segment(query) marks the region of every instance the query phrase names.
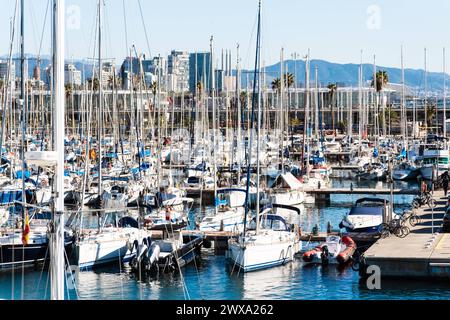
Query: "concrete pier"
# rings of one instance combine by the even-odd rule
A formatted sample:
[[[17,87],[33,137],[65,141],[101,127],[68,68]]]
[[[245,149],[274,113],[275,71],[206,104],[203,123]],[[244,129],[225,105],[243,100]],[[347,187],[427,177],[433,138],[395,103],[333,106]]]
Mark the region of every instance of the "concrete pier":
[[[435,192],[435,198],[437,205],[434,211],[427,206],[417,209],[417,213],[421,218],[421,223],[415,227],[411,227],[411,233],[406,237],[402,239],[392,235],[387,238],[378,240],[374,245],[365,252],[364,256],[366,266],[375,265],[380,267],[382,277],[413,277],[430,278],[431,277],[450,278],[450,234],[445,234],[441,233],[442,222],[445,211],[447,201],[442,191]]]

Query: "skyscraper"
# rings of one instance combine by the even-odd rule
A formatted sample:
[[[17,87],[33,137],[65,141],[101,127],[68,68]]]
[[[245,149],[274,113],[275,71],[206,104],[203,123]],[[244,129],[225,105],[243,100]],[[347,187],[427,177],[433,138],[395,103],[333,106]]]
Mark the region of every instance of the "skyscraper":
[[[203,91],[210,91],[212,87],[211,66],[211,56],[210,52],[204,52],[200,53],[196,52],[197,53],[191,53],[189,57],[189,89],[191,93],[195,93],[196,91],[197,84],[201,82],[203,86]]]
[[[189,91],[189,66],[190,58],[188,52],[177,51],[173,50],[168,58],[168,65],[169,87],[169,91],[180,92]]]

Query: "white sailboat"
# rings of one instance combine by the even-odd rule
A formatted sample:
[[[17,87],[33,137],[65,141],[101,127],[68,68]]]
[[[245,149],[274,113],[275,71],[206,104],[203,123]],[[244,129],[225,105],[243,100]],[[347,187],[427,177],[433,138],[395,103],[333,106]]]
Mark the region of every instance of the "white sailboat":
[[[256,218],[247,227],[247,219],[249,215],[249,194],[250,168],[251,164],[249,162],[247,173],[247,196],[245,209],[244,230],[238,239],[233,239],[229,240],[228,245],[227,257],[231,262],[233,266],[238,268],[244,272],[249,272],[281,265],[289,262],[293,260],[295,254],[300,250],[301,246],[297,233],[289,228],[282,217],[273,213],[271,208],[266,209],[259,213],[259,198],[257,198],[256,205]],[[252,119],[251,123],[253,128],[255,121],[255,109],[258,108],[257,123],[257,159],[260,147],[261,105],[260,93],[261,79],[259,78],[260,60],[261,8],[261,0],[259,2],[258,25],[254,79],[253,86]],[[257,189],[259,194],[259,158],[257,161]],[[252,145],[254,133],[252,129],[250,139],[250,145]],[[249,147],[249,159],[251,159],[252,151]]]

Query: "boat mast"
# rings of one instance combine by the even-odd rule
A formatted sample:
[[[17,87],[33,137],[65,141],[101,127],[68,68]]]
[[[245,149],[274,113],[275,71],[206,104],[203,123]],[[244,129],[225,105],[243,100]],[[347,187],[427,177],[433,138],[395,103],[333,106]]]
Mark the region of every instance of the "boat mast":
[[[447,137],[446,118],[446,61],[445,57],[446,51],[444,46],[443,51],[443,136],[446,137]]]
[[[213,168],[214,190],[214,200],[216,203],[217,193],[217,177],[216,154],[216,115],[215,92],[215,70],[214,61],[213,40],[213,36],[211,36],[210,41],[210,58],[211,68],[210,66],[211,74],[211,83],[212,105],[212,127],[213,149],[213,162]],[[217,213],[218,208],[215,204],[215,212]]]
[[[405,80],[404,63],[403,46],[401,46],[401,69],[402,69],[401,73],[402,81],[402,89],[401,110],[401,115],[402,123],[401,121],[402,127],[401,126],[402,131],[401,131],[403,138],[404,142],[404,146],[406,149],[407,133],[407,117],[405,101]]]
[[[99,89],[99,107],[98,114],[99,112],[98,121],[99,140],[98,143],[98,153],[99,169],[98,174],[99,178],[98,193],[100,200],[103,192],[102,179],[102,149],[103,127],[103,81],[102,72],[103,68],[102,59],[102,0],[98,0],[98,32],[99,36],[98,47],[98,67]]]
[[[427,74],[427,50],[428,49],[424,48],[424,78],[425,92],[424,103],[425,125],[426,133],[428,133],[428,116],[427,111],[428,97],[428,93]]]
[[[252,101],[251,120],[249,129],[250,133],[250,137],[248,149],[247,172],[246,190],[245,209],[243,239],[245,239],[247,228],[247,219],[249,212],[249,199],[251,171],[252,147],[254,138],[255,116],[255,108],[257,96],[256,95],[256,87],[259,75],[259,69],[258,71],[259,63],[260,42],[261,20],[261,0],[259,0],[258,17],[258,21],[256,43],[256,52],[254,70],[253,90],[252,95]],[[256,212],[256,225],[259,226],[259,212]],[[259,202],[259,185],[257,185],[257,189],[256,198]],[[257,166],[259,165],[257,162]]]
[[[55,150],[57,154],[56,181],[56,191],[54,195],[54,201],[53,228],[50,239],[50,243],[51,263],[50,268],[51,290],[51,300],[64,300],[64,283],[65,279],[64,270],[64,216],[63,212],[64,208],[64,131],[65,109],[64,69],[64,51],[65,37],[64,33],[65,19],[65,0],[53,0],[54,16],[53,61],[55,107]]]
[[[238,43],[236,51],[237,52],[236,59],[237,63],[236,78],[236,90],[237,112],[237,141],[236,145],[237,151],[237,162],[238,166],[237,170],[238,174],[237,182],[239,186],[241,178],[241,158],[242,160],[241,153],[241,146],[242,142],[241,137],[241,99],[240,95],[241,91],[241,73],[240,66],[239,47],[240,47]]]
[[[305,66],[305,104],[304,115],[303,136],[302,153],[301,158],[302,174],[306,174],[308,163],[305,165],[306,140],[307,139],[308,125],[309,119],[308,121],[309,115],[309,49],[306,57]]]
[[[21,25],[20,30],[21,64],[21,83],[20,104],[22,108],[21,112],[22,112],[21,122],[22,122],[21,128],[22,133],[21,146],[22,179],[22,195],[21,200],[23,204],[27,202],[25,191],[25,166],[26,138],[25,140],[26,132],[26,114],[25,91],[25,50],[24,46],[25,18],[25,9],[24,0],[21,0]],[[26,208],[22,206],[22,213],[23,221],[25,221],[25,214]],[[23,223],[21,228],[25,228],[25,223]]]
[[[283,104],[285,78],[284,75],[284,48],[281,49],[280,60],[280,98],[279,96],[280,102],[280,120],[281,126],[280,124],[281,130],[280,128],[281,136],[280,142],[281,146],[281,174],[285,174],[284,152],[284,136],[285,126],[284,119],[285,121],[284,110],[284,102]],[[259,132],[259,127],[258,130]]]

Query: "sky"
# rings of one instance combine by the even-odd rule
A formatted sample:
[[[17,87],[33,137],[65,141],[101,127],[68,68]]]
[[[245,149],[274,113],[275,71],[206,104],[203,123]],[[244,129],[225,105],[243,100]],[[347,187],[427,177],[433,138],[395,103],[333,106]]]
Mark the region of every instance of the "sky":
[[[406,68],[424,69],[424,48],[427,47],[427,70],[441,72],[443,68],[443,47],[448,47],[447,52],[450,57],[450,0],[347,0],[343,1],[329,0],[316,1],[294,0],[263,0],[262,29],[262,58],[267,66],[279,61],[281,48],[284,47],[284,59],[290,59],[295,52],[299,58],[305,56],[309,48],[312,59],[321,59],[339,63],[359,63],[362,55],[363,62],[373,63],[375,54],[377,66],[400,67],[400,46],[404,47],[404,63]],[[104,0],[104,58],[116,58],[119,64],[134,44],[138,53],[154,56],[159,54],[166,55],[173,49],[189,51],[209,51],[210,37],[214,35],[214,47],[217,60],[222,49],[231,49],[234,57],[238,43],[243,66],[250,69],[255,55],[256,24],[258,0],[158,0]],[[66,0],[66,58],[83,59],[95,57],[94,43],[97,0]],[[44,26],[47,6],[50,0],[25,0],[25,52],[38,54],[42,37],[42,56],[50,53],[50,13]],[[10,33],[10,22],[14,14],[15,0],[0,0],[0,56],[8,53]],[[18,53],[18,43],[16,39],[13,52]]]

